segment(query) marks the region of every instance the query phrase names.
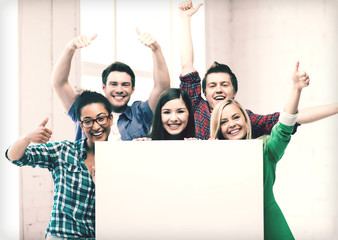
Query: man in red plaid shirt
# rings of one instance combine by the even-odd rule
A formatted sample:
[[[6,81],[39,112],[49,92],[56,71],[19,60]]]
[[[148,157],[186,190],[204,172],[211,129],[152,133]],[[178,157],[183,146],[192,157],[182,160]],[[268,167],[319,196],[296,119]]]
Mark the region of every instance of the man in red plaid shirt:
[[[236,76],[227,65],[221,64],[215,62],[208,70],[202,82],[203,93],[206,97],[205,101],[201,95],[201,80],[198,72],[194,69],[193,62],[193,47],[191,34],[190,19],[192,15],[203,5],[201,3],[194,8],[191,1],[184,1],[179,4],[179,12],[181,20],[181,30],[180,55],[182,67],[182,74],[180,77],[181,82],[180,87],[188,93],[192,101],[196,126],[196,137],[200,139],[208,139],[210,135],[210,120],[211,112],[215,105],[219,102],[234,98],[237,92],[238,85]],[[258,115],[253,113],[249,110],[246,110],[251,120],[253,139],[266,134],[270,134],[272,127],[278,122],[279,114],[278,112],[268,115]]]
[[[194,113],[196,129],[196,137],[200,139],[209,139],[210,135],[210,122],[211,112],[217,103],[230,99],[233,99],[236,95],[238,88],[237,80],[235,75],[227,65],[221,64],[216,62],[208,69],[202,82],[202,89],[206,99],[205,101],[201,95],[201,79],[193,64],[194,57],[190,23],[191,16],[196,13],[202,5],[201,3],[194,8],[191,0],[184,0],[179,5],[179,12],[181,20],[181,29],[180,56],[182,68],[182,72],[180,77],[181,83],[180,88],[186,91],[189,95],[192,101]],[[300,110],[297,119],[298,124],[295,125],[294,132],[300,124],[310,123],[336,114],[338,113],[338,103],[334,103],[325,105],[312,107]],[[252,127],[252,137],[255,138],[266,134],[270,134],[272,127],[277,123],[279,116],[278,112],[267,115],[258,115],[253,113],[249,110],[246,110],[250,118]],[[297,63],[296,74],[307,75],[306,73],[298,70],[299,63]]]
[[[196,131],[196,137],[199,139],[208,139],[210,132],[210,123],[211,111],[218,102],[234,98],[236,91],[234,85],[237,87],[237,79],[233,85],[228,73],[224,72],[215,72],[208,74],[208,72],[212,71],[228,69],[231,71],[228,66],[215,62],[209,69],[203,81],[203,91],[206,97],[207,101],[202,98],[201,93],[201,80],[197,71],[194,71],[180,77],[181,82],[180,87],[188,93],[192,101],[194,112]],[[250,118],[252,127],[252,137],[255,138],[266,134],[270,134],[272,127],[278,122],[279,116],[279,112],[267,115],[259,115],[255,114],[249,110],[246,110]]]

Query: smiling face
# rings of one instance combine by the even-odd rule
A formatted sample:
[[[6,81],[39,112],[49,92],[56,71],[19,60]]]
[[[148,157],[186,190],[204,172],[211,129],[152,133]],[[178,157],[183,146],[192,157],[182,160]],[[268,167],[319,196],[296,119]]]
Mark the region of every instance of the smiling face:
[[[211,73],[207,75],[206,81],[205,96],[211,110],[215,107],[217,103],[232,99],[235,97],[234,89],[231,80],[230,76],[228,73],[218,72],[216,73]]]
[[[81,115],[80,119],[81,119],[80,125],[82,129],[85,133],[88,139],[88,145],[90,145],[96,141],[106,141],[108,138],[112,124],[112,116],[107,111],[103,103],[92,103],[85,106],[81,109]],[[86,121],[97,120],[98,121],[94,121],[92,127],[86,128],[84,127],[84,123],[82,122]],[[103,119],[108,116],[108,121],[104,124],[101,125],[97,123],[99,122],[105,122]]]
[[[163,106],[161,110],[161,118],[163,126],[164,129],[171,135],[176,136],[180,134],[184,131],[187,126],[189,117],[189,112],[184,102],[181,98],[177,98],[169,101],[165,104]]]
[[[108,74],[106,85],[103,85],[103,90],[105,94],[105,95],[111,104],[113,108],[113,111],[118,113],[123,112],[126,108],[131,96],[134,92],[134,88],[132,86],[131,76],[124,72],[113,71]]]
[[[244,116],[242,112],[236,104],[232,103],[223,108],[220,121],[220,130],[222,134],[225,139],[234,140],[245,139],[247,134],[247,124]]]

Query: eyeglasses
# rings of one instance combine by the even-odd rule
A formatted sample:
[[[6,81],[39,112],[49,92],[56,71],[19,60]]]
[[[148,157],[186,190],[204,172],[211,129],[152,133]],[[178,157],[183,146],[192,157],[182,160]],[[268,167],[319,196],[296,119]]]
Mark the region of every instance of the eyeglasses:
[[[86,120],[80,121],[84,128],[91,128],[93,126],[94,122],[96,122],[101,126],[105,125],[106,123],[107,125],[108,119],[110,116],[110,115],[108,116],[101,116],[95,119]]]

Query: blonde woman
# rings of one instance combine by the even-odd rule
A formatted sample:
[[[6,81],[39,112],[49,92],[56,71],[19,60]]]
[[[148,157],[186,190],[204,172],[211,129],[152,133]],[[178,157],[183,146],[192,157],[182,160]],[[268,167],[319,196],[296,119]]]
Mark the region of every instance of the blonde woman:
[[[292,131],[297,119],[298,105],[302,89],[309,85],[309,76],[305,73],[299,74],[298,69],[299,64],[297,61],[296,70],[293,76],[293,85],[290,97],[279,119],[279,122],[274,126],[270,135],[266,135],[262,137],[263,141],[264,175],[264,239],[294,239],[293,235],[285,219],[283,214],[274,198],[273,189],[275,178],[276,165],[283,155],[286,148],[291,138]],[[220,103],[215,107],[211,117],[211,138],[218,139],[238,140],[243,139],[251,139],[251,125],[250,120],[246,112],[240,104],[235,100],[229,100],[223,103]]]

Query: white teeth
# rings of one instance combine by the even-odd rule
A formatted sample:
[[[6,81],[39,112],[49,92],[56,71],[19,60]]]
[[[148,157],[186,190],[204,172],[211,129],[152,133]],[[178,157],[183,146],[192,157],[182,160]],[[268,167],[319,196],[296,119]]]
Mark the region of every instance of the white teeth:
[[[224,100],[226,98],[224,97],[215,97],[215,100]]]
[[[234,130],[230,131],[230,134],[235,134],[239,132],[239,129]]]
[[[173,129],[177,129],[179,126],[179,124],[169,124],[169,128]]]
[[[103,132],[98,132],[96,133],[91,134],[95,136],[100,136]]]

